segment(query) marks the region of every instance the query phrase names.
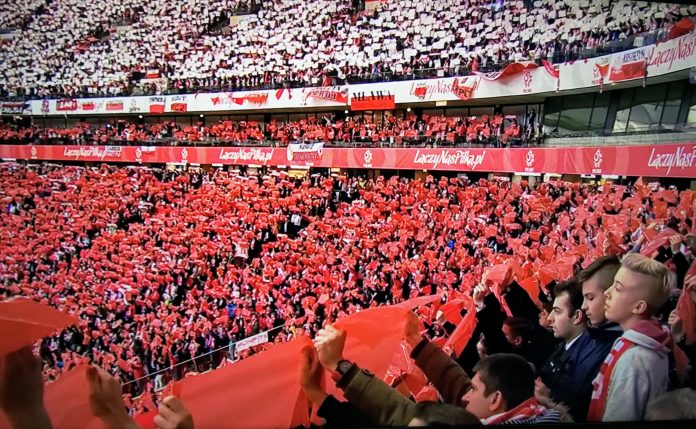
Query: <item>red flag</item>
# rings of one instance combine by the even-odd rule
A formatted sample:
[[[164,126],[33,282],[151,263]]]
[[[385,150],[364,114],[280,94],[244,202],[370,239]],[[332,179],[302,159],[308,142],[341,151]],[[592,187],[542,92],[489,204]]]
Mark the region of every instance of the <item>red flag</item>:
[[[335,324],[336,328],[347,331],[347,336],[344,351],[344,358],[356,363],[357,365],[374,373],[376,377],[383,379],[394,355],[401,343],[405,327],[407,311],[403,308],[394,306],[367,309],[340,320]],[[336,387],[331,377],[327,377],[327,392],[342,400],[343,398],[342,392]]]
[[[54,382],[47,385],[44,392],[44,403],[54,429],[85,428],[92,429],[105,428],[103,422],[92,414],[89,402],[89,385],[87,377],[88,366],[84,365],[73,369],[63,374]]]
[[[259,354],[208,373],[186,378],[180,382],[180,397],[192,415],[197,427],[218,427],[223,422],[234,422],[234,427],[258,427],[291,428],[301,425],[309,426],[309,416],[306,400],[299,384],[299,365],[302,348],[310,344],[309,338],[302,337],[287,343],[278,344]],[[298,402],[303,402],[305,407],[298,407]],[[274,400],[259,400],[259,398],[271,398]]]
[[[642,246],[641,250],[641,254],[645,256],[651,257],[652,254],[665,244],[674,236],[680,236],[677,232],[670,228],[667,228],[660,233],[654,236],[652,240]],[[649,235],[648,230],[646,230],[646,239]]]
[[[423,373],[413,362],[410,356],[410,348],[408,347],[402,342],[395,353],[391,363],[388,368],[386,377],[394,379],[400,377],[406,385],[410,393],[415,397],[427,383],[427,378]]]
[[[684,17],[679,21],[671,27],[668,33],[668,39],[670,40],[691,33],[694,29],[694,24],[693,20],[688,17]]]
[[[510,270],[509,265],[501,264],[488,268],[485,275],[486,280],[493,283],[503,286],[506,286],[509,282],[509,276]]]
[[[464,305],[467,310],[466,314],[462,320],[447,341],[446,345],[452,348],[456,356],[459,356],[463,351],[470,339],[476,327],[476,309],[473,301],[470,297],[466,296]]]
[[[534,304],[538,306],[540,304],[539,297],[540,290],[537,281],[534,277],[529,277],[519,283],[522,288],[526,291],[534,303]]]
[[[18,298],[0,303],[0,342],[0,355],[10,353],[23,347],[31,345],[38,340],[79,322],[76,317],[63,313],[45,304],[38,303],[24,298]]]
[[[440,309],[442,311],[444,319],[455,325],[459,324],[462,320],[461,311],[464,308],[465,302],[463,299],[457,299],[446,302],[448,303],[442,305]]]
[[[694,294],[696,295],[696,291],[689,292],[685,288],[682,292],[677,304],[676,310],[678,315],[682,321],[688,345],[696,342],[696,303],[691,295]],[[686,277],[696,275],[696,261],[694,261],[686,274]]]
[[[402,302],[394,305],[394,307],[403,308],[410,311],[418,307],[429,304],[441,298],[441,295],[435,294],[436,295],[431,295],[413,298],[407,301]]]

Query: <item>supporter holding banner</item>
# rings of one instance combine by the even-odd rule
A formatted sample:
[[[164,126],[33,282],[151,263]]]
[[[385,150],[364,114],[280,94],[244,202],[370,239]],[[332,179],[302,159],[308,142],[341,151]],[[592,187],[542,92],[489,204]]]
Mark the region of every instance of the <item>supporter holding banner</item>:
[[[324,149],[324,145],[323,141],[318,143],[292,143],[288,145],[286,152],[288,162],[296,164],[313,163],[321,160]]]
[[[611,59],[609,80],[613,82],[619,82],[627,80],[642,78],[646,76],[646,64],[650,51],[648,47],[644,47],[620,53],[614,54]]]
[[[253,347],[263,344],[267,343],[269,340],[268,332],[265,332],[246,338],[235,343],[235,352],[238,353]]]

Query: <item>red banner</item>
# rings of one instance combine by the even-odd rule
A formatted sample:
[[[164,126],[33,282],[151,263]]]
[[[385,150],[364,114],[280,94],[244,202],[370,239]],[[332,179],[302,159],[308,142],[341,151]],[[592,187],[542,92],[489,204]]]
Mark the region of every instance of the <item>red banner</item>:
[[[123,110],[124,108],[124,103],[121,101],[111,101],[113,102],[108,102],[106,105],[106,110],[109,111],[114,111],[119,112]]]
[[[351,103],[350,106],[352,111],[384,110],[390,110],[395,109],[395,99],[394,95],[388,95],[384,96],[370,96],[357,99],[351,99]]]
[[[164,113],[165,109],[165,104],[166,100],[165,97],[161,96],[157,96],[155,97],[150,97],[149,102],[149,112],[152,113]]]
[[[309,98],[313,98],[330,101],[347,104],[348,102],[348,95],[347,90],[343,89],[333,89],[319,88],[317,89],[312,89],[307,92],[305,99]]]
[[[73,111],[77,110],[78,105],[77,100],[73,99],[61,99],[56,101],[56,110],[59,111]]]
[[[512,149],[476,148],[443,149],[415,148],[392,149],[384,148],[324,148],[318,156],[302,165],[318,167],[423,170],[539,173],[578,174],[592,174],[661,177],[696,177],[696,143],[636,146],[612,146],[569,148],[516,148]],[[150,147],[146,148],[135,146],[52,146],[0,145],[0,158],[9,159],[138,163],[180,163],[288,166],[298,164],[289,158],[287,148],[261,147]]]
[[[458,78],[455,78],[452,84],[452,93],[462,100],[469,100],[472,96],[475,90],[478,85],[479,81],[478,79],[474,79],[471,85],[468,86],[464,84],[468,81],[466,79],[462,79],[462,83],[460,85]]]
[[[534,69],[538,67],[538,65],[532,61],[524,61],[507,65],[504,69],[498,72],[484,73],[475,73],[484,79],[494,81],[506,77],[518,74],[528,70]]]
[[[232,100],[235,103],[239,105],[244,105],[246,101],[246,103],[251,104],[262,105],[266,103],[268,99],[268,93],[254,93],[252,94],[246,95],[239,97],[233,97]]]
[[[612,57],[609,77],[611,81],[616,82],[640,78],[644,77],[646,72],[646,63],[648,55],[648,48],[639,48],[617,54]]]
[[[171,111],[174,112],[187,112],[187,103],[175,103],[171,104]]]

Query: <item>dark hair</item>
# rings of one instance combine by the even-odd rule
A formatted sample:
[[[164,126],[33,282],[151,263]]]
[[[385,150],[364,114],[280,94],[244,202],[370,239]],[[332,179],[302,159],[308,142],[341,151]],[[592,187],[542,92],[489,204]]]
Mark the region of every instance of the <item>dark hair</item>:
[[[534,328],[533,322],[526,318],[522,317],[512,317],[505,319],[503,323],[509,327],[512,335],[515,337],[522,337],[526,341],[530,340],[533,334]]]
[[[570,307],[569,316],[576,311],[581,309],[583,302],[582,286],[574,276],[573,278],[563,281],[556,285],[554,289],[554,296],[557,297],[564,293],[568,294]]]
[[[479,361],[473,368],[474,373],[478,374],[485,387],[484,395],[489,395],[496,391],[500,391],[506,402],[506,409],[509,410],[516,407],[534,395],[535,383],[535,371],[532,365],[519,355],[499,353],[487,357]]]
[[[461,407],[450,404],[441,404],[433,402],[425,402],[416,404],[414,418],[421,420],[428,426],[459,426],[475,424],[479,423],[478,418]]]
[[[611,276],[612,280],[621,265],[619,257],[612,255],[608,255],[596,259],[586,268],[577,274],[577,282],[581,285],[600,272],[604,272],[607,276]],[[605,291],[611,286],[612,282],[602,286]]]

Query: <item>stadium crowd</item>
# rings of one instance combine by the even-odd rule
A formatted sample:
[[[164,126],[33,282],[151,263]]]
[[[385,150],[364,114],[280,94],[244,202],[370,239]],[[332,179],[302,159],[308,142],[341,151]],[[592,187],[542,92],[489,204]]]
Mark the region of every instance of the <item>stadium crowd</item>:
[[[628,1],[608,2],[546,0],[496,2],[488,0],[421,2],[413,0],[392,0],[381,2],[381,12],[361,13],[353,1],[318,1],[308,8],[303,0],[284,0],[255,2],[234,0],[174,0],[166,3],[104,0],[63,0],[48,2],[28,2],[22,7],[4,6],[11,9],[3,26],[20,25],[17,36],[0,39],[0,95],[7,97],[67,97],[136,94],[147,84],[147,92],[169,90],[187,93],[212,88],[230,90],[324,85],[334,83],[459,75],[494,70],[509,62],[548,59],[556,63],[577,59],[583,51],[640,36],[644,44],[664,39],[675,23],[696,13],[695,6]],[[228,26],[229,16],[239,9],[261,10]],[[166,78],[165,82],[138,84],[143,77]],[[635,47],[629,43],[620,50]]]
[[[242,358],[280,342],[306,335],[313,337],[316,350],[303,350],[302,387],[330,426],[350,419],[355,426],[404,426],[416,419],[432,424],[639,420],[651,416],[690,416],[678,401],[664,400],[661,395],[680,386],[694,387],[696,323],[695,194],[650,184],[589,186],[560,181],[531,185],[500,180],[470,182],[463,178],[417,180],[315,175],[295,180],[282,173],[253,176],[219,171],[181,173],[130,167],[22,166],[4,163],[0,168],[2,214],[0,218],[0,297],[27,296],[81,317],[80,324],[42,342],[38,350],[46,382],[84,362],[98,365],[125,383],[125,402],[134,414],[143,411],[143,402],[131,399],[143,392],[162,391],[167,382]],[[331,326],[339,319],[362,310],[444,292],[432,310],[414,312],[403,333],[412,357],[448,406],[413,403],[421,391],[399,393],[341,357],[345,333]],[[322,367],[334,372],[349,404],[339,404],[318,383]],[[229,344],[268,329],[270,342],[238,353]],[[161,418],[191,418],[178,400],[167,397],[160,409]],[[92,372],[93,389],[122,387],[105,373]],[[472,323],[468,313],[478,321],[470,337],[454,340],[463,325]],[[390,381],[393,386],[409,375],[403,372]]]
[[[538,143],[541,134],[537,114],[533,111],[520,125],[516,116],[507,118],[500,114],[475,117],[447,117],[439,115],[422,115],[420,121],[414,113],[404,118],[389,116],[379,124],[366,117],[339,119],[332,114],[311,117],[303,120],[287,121],[272,120],[266,124],[255,121],[240,121],[222,120],[213,125],[205,125],[201,119],[196,126],[182,126],[172,120],[154,124],[128,122],[124,120],[111,120],[97,127],[84,121],[71,128],[42,128],[36,125],[27,126],[22,122],[10,121],[0,125],[0,144],[76,144],[83,145],[192,144],[196,145],[251,144],[270,142],[278,144],[322,142],[329,144],[367,143],[401,145],[437,144],[437,146],[471,144],[494,146],[517,145],[523,143]]]

